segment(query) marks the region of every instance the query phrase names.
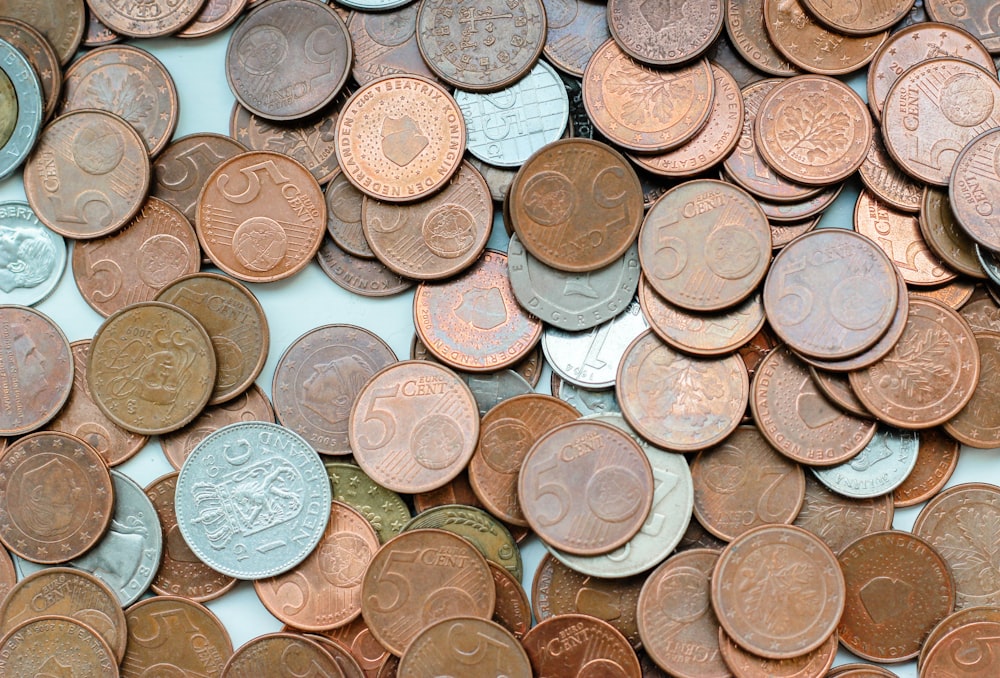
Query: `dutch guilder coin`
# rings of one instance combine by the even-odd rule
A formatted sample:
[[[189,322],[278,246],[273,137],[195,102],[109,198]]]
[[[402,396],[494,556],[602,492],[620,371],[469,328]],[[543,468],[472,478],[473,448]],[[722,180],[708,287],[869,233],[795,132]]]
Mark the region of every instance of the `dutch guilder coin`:
[[[912,471],[916,463],[919,446],[919,437],[916,432],[896,429],[886,426],[879,428],[870,442],[856,456],[841,464],[822,468],[814,467],[810,469],[816,478],[831,490],[847,497],[856,498],[870,498],[890,493],[903,482]]]
[[[176,514],[182,535],[196,555],[214,569],[240,579],[260,579],[285,572],[304,560],[320,541],[328,521],[331,491],[324,467],[317,454],[300,436],[278,425],[260,422],[232,424],[206,437],[193,452],[181,470],[176,489]]]
[[[31,306],[46,298],[59,283],[66,265],[66,244],[60,235],[42,225],[28,204],[21,201],[0,202],[0,304],[15,304]]]
[[[0,39],[0,154],[0,179],[5,178],[21,165],[33,147],[43,119],[43,95],[41,83],[32,65],[23,54],[6,40]]]

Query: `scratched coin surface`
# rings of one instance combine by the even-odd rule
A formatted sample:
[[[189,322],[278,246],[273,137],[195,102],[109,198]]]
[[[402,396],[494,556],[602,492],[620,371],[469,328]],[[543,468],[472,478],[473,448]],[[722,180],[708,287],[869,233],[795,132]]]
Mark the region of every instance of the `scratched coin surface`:
[[[646,2],[639,0],[609,0],[607,13],[610,31],[621,48],[636,60],[654,66],[674,66],[688,62],[705,52],[722,30],[725,10],[721,0],[707,0],[697,5]]]
[[[891,528],[894,514],[894,506],[891,494],[883,494],[876,497],[858,498],[847,497],[831,490],[817,480],[813,474],[807,472],[805,500],[793,524],[811,532],[824,541],[834,553],[839,553],[847,545],[862,535]]]
[[[940,0],[926,0],[924,4],[929,17],[935,21],[946,23],[962,28],[976,37],[991,54],[1000,52],[1000,37],[989,23],[988,16],[992,16],[996,4],[985,2],[979,3],[964,1],[957,3],[950,3]]]
[[[45,299],[57,286],[65,269],[67,256],[67,245],[61,236],[43,225],[27,203],[19,201],[2,201],[0,205],[0,304],[31,306]]]
[[[160,596],[136,602],[125,612],[129,630],[127,651],[120,667],[123,675],[141,675],[145,672],[161,671],[168,674],[214,677],[221,676],[223,667],[233,651],[229,635],[221,620],[207,608],[195,602],[175,596]]]
[[[243,144],[223,135],[210,133],[196,133],[176,139],[158,155],[152,166],[152,182],[150,194],[167,202],[182,212],[192,224],[196,217],[197,199],[211,172],[224,161],[248,150]]]
[[[626,638],[609,623],[592,616],[577,614],[566,614],[553,617],[537,624],[525,636],[522,643],[528,655],[536,678],[558,678],[568,675],[585,676],[592,671],[595,676],[613,676],[625,678],[641,678],[641,670],[637,656]]]
[[[86,624],[67,617],[57,616],[48,616],[28,621],[7,633],[0,643],[0,676],[37,676],[56,675],[71,666],[73,678],[116,678],[119,674],[116,658],[104,640]]]

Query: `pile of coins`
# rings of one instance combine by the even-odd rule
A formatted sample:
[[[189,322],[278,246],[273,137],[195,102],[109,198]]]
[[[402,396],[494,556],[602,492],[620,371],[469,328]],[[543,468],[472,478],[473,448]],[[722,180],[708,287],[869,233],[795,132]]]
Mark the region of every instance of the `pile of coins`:
[[[1000,344],[1000,240],[991,202],[1000,184],[1000,85],[991,53],[1000,51],[985,10],[971,3],[901,0],[859,5],[790,0],[666,3],[623,0],[344,1],[340,7],[311,0],[182,0],[139,5],[71,0],[63,7],[0,0],[0,177],[22,176],[26,201],[0,205],[0,541],[18,559],[0,558],[0,676],[174,672],[185,675],[498,676],[896,676],[878,665],[916,660],[920,676],[995,675],[989,644],[1000,629],[1000,487],[983,482],[948,486],[961,448],[1000,447],[993,397]],[[314,260],[332,282],[362,298],[412,293],[413,338],[408,361],[368,328],[364,307],[318,308],[305,292],[300,309],[320,321],[281,347],[268,393],[259,384],[271,351],[272,328],[257,296],[306,276]],[[180,99],[171,74],[139,38],[212,36],[226,40],[225,74],[234,99],[228,136],[202,132],[176,138]],[[71,342],[55,322],[35,309],[58,285],[69,239],[78,294],[104,320],[91,338]],[[234,651],[224,624],[206,607],[243,581],[285,629],[253,638]],[[141,488],[124,470],[154,435],[172,471]],[[846,185],[860,184],[852,228],[815,228]],[[545,546],[527,596],[522,547]],[[923,503],[911,531],[892,530],[895,509]],[[867,101],[838,78],[867,67]],[[833,665],[839,647],[870,663]],[[549,373],[551,396],[535,392]]]

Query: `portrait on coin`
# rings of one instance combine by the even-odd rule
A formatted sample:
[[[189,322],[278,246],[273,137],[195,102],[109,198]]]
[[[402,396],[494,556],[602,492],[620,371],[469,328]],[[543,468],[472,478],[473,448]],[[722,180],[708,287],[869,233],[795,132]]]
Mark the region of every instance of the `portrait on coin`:
[[[52,272],[57,258],[56,248],[52,241],[41,228],[17,229],[0,224],[0,290],[9,293],[18,288],[28,288],[37,286],[46,280]]]

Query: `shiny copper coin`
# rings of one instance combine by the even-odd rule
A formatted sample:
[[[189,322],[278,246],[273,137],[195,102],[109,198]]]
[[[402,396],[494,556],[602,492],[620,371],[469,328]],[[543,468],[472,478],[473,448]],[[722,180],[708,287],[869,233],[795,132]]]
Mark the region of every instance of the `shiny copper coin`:
[[[413,639],[424,629],[439,621],[460,616],[474,616],[487,620],[493,613],[495,602],[495,588],[485,558],[463,538],[440,530],[415,530],[402,534],[386,543],[375,555],[364,576],[362,587],[362,613],[374,637],[395,656],[400,656]]]
[[[532,610],[528,597],[519,580],[514,577],[507,569],[491,561],[487,561],[495,584],[496,596],[495,608],[492,620],[507,629],[516,638],[520,641],[531,626],[532,620]]]
[[[49,564],[66,562],[84,553],[100,540],[110,523],[113,503],[113,490],[110,475],[104,462],[93,448],[73,436],[55,432],[40,432],[23,437],[10,444],[0,459],[0,486],[6,499],[4,510],[0,515],[0,540],[14,553],[33,562]]]
[[[832,3],[821,0],[803,0],[803,4],[815,19],[835,32],[851,35],[865,36],[891,28],[908,13],[914,4],[914,0],[889,0],[882,2],[861,2],[854,5],[839,5],[834,7]]]
[[[125,36],[144,38],[163,36],[176,32],[191,21],[201,9],[205,0],[155,0],[138,4],[124,3],[117,3],[110,0],[88,0],[88,8],[98,19],[112,30]]]
[[[61,235],[79,239],[100,237],[120,229],[135,215],[144,203],[151,176],[148,153],[142,138],[128,123],[112,114],[95,110],[74,111],[55,119],[42,132],[24,167],[24,187],[27,200],[38,217],[44,224]]]
[[[911,298],[905,329],[901,338],[887,356],[870,367],[849,374],[852,388],[864,405],[882,421],[901,428],[910,429],[928,428],[946,422],[961,411],[972,398],[980,373],[980,355],[972,330],[956,311],[928,299]]]
[[[175,140],[159,154],[152,166],[153,175],[150,194],[167,202],[182,212],[192,224],[196,217],[197,199],[211,172],[224,161],[248,150],[244,145],[222,135],[209,133],[199,133],[185,136]]]
[[[357,617],[351,622],[341,627],[322,632],[318,635],[335,640],[348,649],[366,678],[376,678],[380,669],[390,658],[395,659],[372,635],[362,617]]]
[[[849,498],[833,492],[817,480],[814,474],[807,473],[805,500],[793,524],[815,534],[835,553],[839,553],[854,540],[866,534],[891,529],[894,515],[894,504],[890,495],[861,499]]]
[[[588,114],[595,127],[616,145],[629,150],[648,153],[669,151],[694,137],[705,124],[712,110],[714,91],[713,73],[706,59],[674,69],[654,69],[634,60],[613,40],[609,40],[596,51],[583,75],[583,100]]]
[[[733,355],[715,358],[699,358],[686,356],[663,343],[649,330],[639,337],[627,348],[619,368],[616,384],[616,394],[624,416],[639,434],[656,445],[669,450],[686,452],[707,448],[723,440],[736,428],[746,407],[749,391],[749,380],[746,367],[740,357]]]
[[[251,112],[271,120],[294,120],[317,112],[334,98],[346,82],[353,56],[352,44],[344,21],[327,5],[310,0],[282,0],[254,8],[231,34],[226,55],[226,78],[237,100]]]
[[[799,72],[797,67],[790,62],[775,47],[765,27],[764,6],[763,0],[726,0],[725,27],[734,49],[742,57],[757,69],[771,75],[790,76]],[[750,83],[740,83],[744,86]]]
[[[525,394],[505,400],[488,411],[481,421],[479,442],[468,466],[469,481],[476,494],[492,514],[507,522],[524,526],[528,524],[519,505],[517,490],[517,481],[523,460],[536,440],[553,428],[578,418],[580,414],[572,406],[557,398],[540,394]]]
[[[985,621],[992,622],[1000,622],[1000,609],[992,606],[980,606],[969,608],[962,608],[950,614],[934,627],[928,635],[918,655],[917,664],[918,668],[923,667],[928,652],[937,645],[944,635],[967,624]]]
[[[1000,238],[997,234],[997,223],[992,202],[996,191],[1000,186],[1000,169],[996,166],[1000,151],[1000,134],[990,131],[980,135],[968,143],[956,159],[949,183],[949,202],[955,219],[964,233],[981,245],[991,250],[1000,249]]]
[[[913,295],[929,298],[957,310],[962,308],[971,298],[975,289],[974,282],[968,279],[958,278],[948,284],[938,287],[922,289],[918,288],[912,291]]]
[[[975,36],[991,54],[1000,52],[1000,36],[989,26],[984,13],[992,11],[993,5],[985,3],[965,2],[956,5],[940,0],[926,0],[925,7],[928,15],[932,20],[958,26]]]
[[[329,237],[325,237],[316,257],[321,269],[332,281],[347,291],[363,296],[374,297],[390,296],[401,293],[413,286],[413,282],[400,276],[377,260],[354,257],[343,250]]]
[[[955,598],[955,589],[946,563],[932,546],[917,536],[901,531],[886,531],[866,535],[849,544],[838,556],[847,588],[846,604],[843,616],[837,630],[842,644],[857,656],[879,662],[900,662],[917,656],[923,641],[932,628],[952,610]]]
[[[558,678],[568,675],[614,676],[624,678],[641,678],[641,670],[637,657],[625,638],[607,622],[586,615],[569,614],[553,617],[539,623],[526,634],[522,643],[529,657],[535,678]]]
[[[968,658],[964,655],[968,648],[977,648],[992,642],[1000,631],[1000,622],[983,621],[966,624],[943,635],[936,645],[929,650],[921,669],[921,675],[932,676],[946,676],[960,674],[969,678],[990,678],[996,670],[992,653],[982,653],[978,657]]]
[[[871,414],[857,398],[850,386],[848,377],[844,374],[822,370],[811,365],[807,367],[813,382],[821,394],[826,397],[829,401],[844,411],[861,418],[871,418]]]
[[[331,655],[325,650],[323,645],[300,634],[286,633],[269,633],[252,638],[233,653],[225,664],[219,678],[259,678],[263,676],[278,676],[294,666],[304,667],[320,675],[344,675]]]
[[[94,401],[106,416],[120,426],[134,432],[147,435],[166,433],[180,428],[195,418],[208,401],[215,383],[216,361],[208,334],[192,316],[182,309],[160,302],[145,302],[127,307],[109,317],[98,330],[91,344],[87,368],[88,385]]]
[[[917,462],[915,468],[899,487],[894,490],[892,495],[895,507],[906,507],[925,502],[939,493],[949,481],[957,466],[959,458],[960,444],[941,430],[935,428],[921,433]]]
[[[946,192],[939,188],[925,187],[923,191],[918,224],[922,235],[928,247],[953,270],[966,276],[983,280],[986,276],[977,256],[975,243],[957,221]]]
[[[560,70],[576,78],[581,78],[587,65],[597,49],[611,37],[608,24],[606,4],[595,0],[572,0],[568,2],[543,0],[547,21],[547,33],[543,50],[546,60]]]
[[[212,172],[199,198],[196,219],[198,237],[204,251],[223,271],[239,279],[252,282],[271,282],[289,277],[304,268],[317,252],[325,232],[326,208],[320,186],[304,166],[283,154],[263,151],[241,154],[223,162]]]
[[[56,675],[71,666],[73,678],[115,678],[119,675],[117,662],[106,642],[87,625],[68,617],[46,616],[26,622],[7,633],[0,642],[0,676],[40,676]]]
[[[352,256],[367,259],[374,259],[375,255],[368,243],[362,228],[362,207],[364,196],[343,174],[338,167],[324,190],[327,207],[327,230],[330,236],[339,247]]]
[[[428,491],[443,486],[463,470],[474,451],[479,432],[478,410],[469,388],[448,369],[427,361],[405,361],[389,365],[372,376],[361,389],[351,408],[349,431],[350,445],[361,468],[381,485],[398,492],[413,493]]]
[[[35,71],[41,84],[44,103],[42,121],[47,120],[52,116],[59,101],[62,85],[62,73],[59,60],[48,40],[31,25],[12,18],[3,18],[0,22],[0,38],[7,41],[24,55]]]
[[[465,123],[457,104],[443,87],[425,78],[407,75],[386,77],[359,88],[343,107],[336,126],[337,158],[345,176],[364,194],[386,201],[409,202],[422,199],[441,189],[458,169],[465,147]]]
[[[676,8],[669,4],[647,3],[636,0],[608,0],[608,23],[611,33],[620,47],[629,55],[640,62],[654,66],[673,66],[686,63],[700,56],[718,36],[722,30],[725,11],[721,0],[708,0],[699,6],[698,11],[686,10],[681,6]]]
[[[212,35],[225,29],[239,17],[247,5],[247,0],[204,0],[201,10],[192,21],[173,35],[178,38],[197,38]]]
[[[542,322],[519,307],[513,294],[507,273],[507,256],[498,252],[486,251],[475,265],[461,276],[442,284],[421,283],[414,295],[413,312],[417,334],[428,350],[444,363],[457,369],[474,372],[493,371],[516,364],[533,349],[541,338]]]
[[[728,542],[755,527],[771,524],[791,524],[802,506],[806,487],[804,473],[799,465],[779,455],[754,426],[741,426],[721,444],[701,452],[693,460],[691,469],[694,488],[694,516],[706,530]]]
[[[57,6],[35,0],[3,0],[0,4],[0,16],[16,19],[30,25],[43,35],[52,46],[58,56],[60,63],[65,66],[75,55],[83,37],[86,27],[86,6],[84,0],[70,0]]]
[[[968,446],[981,449],[990,449],[1000,445],[1000,418],[997,414],[996,405],[996,395],[1000,386],[1000,363],[997,352],[1000,347],[1000,333],[992,332],[976,332],[975,338],[981,360],[980,374],[972,396],[967,405],[953,417],[944,423],[944,428],[951,437]]]
[[[363,237],[376,257],[389,268],[405,277],[421,280],[438,280],[450,277],[466,269],[479,257],[486,245],[492,226],[493,206],[488,187],[479,172],[468,163],[463,162],[451,180],[437,194],[416,204],[401,205],[365,198],[362,204],[361,217]]]
[[[351,36],[355,54],[351,73],[358,85],[365,85],[382,76],[412,74],[434,79],[436,74],[425,63],[419,51],[416,29],[419,2],[394,9],[376,12],[360,11],[353,12],[346,24]]]
[[[884,146],[880,131],[876,128],[866,157],[859,170],[859,176],[866,187],[882,201],[887,203],[893,207],[908,212],[920,212],[923,187],[903,173],[889,155]]]
[[[723,661],[736,678],[806,678],[826,675],[826,671],[830,669],[837,654],[839,640],[835,632],[822,645],[813,651],[800,656],[786,659],[771,659],[758,656],[745,650],[734,642],[721,628],[719,638],[719,648]]]
[[[738,537],[721,554],[712,576],[712,605],[722,627],[733,641],[754,654],[779,660],[795,657],[817,649],[834,633],[843,613],[846,595],[845,580],[834,554],[818,537],[801,528],[783,525],[759,527]],[[767,613],[760,616],[761,605],[767,605]]]
[[[438,622],[422,631],[407,648],[400,661],[398,672],[399,678],[423,678],[427,676],[447,675],[459,678],[531,678],[533,674],[530,662],[524,648],[510,632],[497,623],[473,617],[459,617]],[[471,653],[464,649],[471,646],[477,647],[477,651]],[[490,651],[479,650],[488,646]]]
[[[208,608],[184,598],[172,596],[160,596],[139,601],[129,607],[125,614],[128,624],[128,648],[121,665],[122,675],[140,675],[148,671],[159,671],[168,675],[173,672],[177,675],[220,676],[226,662],[233,652],[232,644],[228,633],[222,622]]]
[[[73,357],[69,343],[61,329],[47,316],[31,308],[19,306],[0,306],[0,381],[3,397],[0,401],[0,436],[16,436],[38,428],[56,416],[70,395],[74,377]]]

